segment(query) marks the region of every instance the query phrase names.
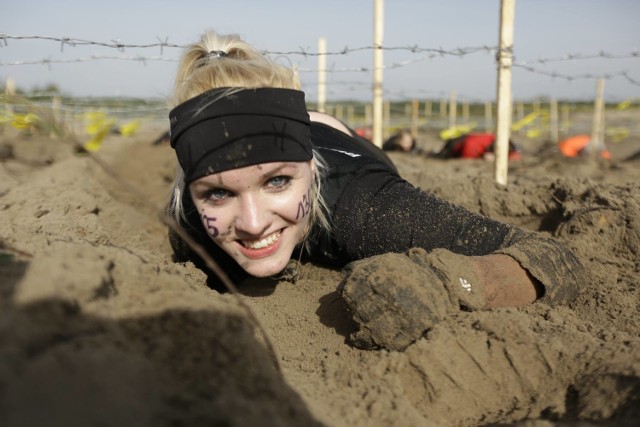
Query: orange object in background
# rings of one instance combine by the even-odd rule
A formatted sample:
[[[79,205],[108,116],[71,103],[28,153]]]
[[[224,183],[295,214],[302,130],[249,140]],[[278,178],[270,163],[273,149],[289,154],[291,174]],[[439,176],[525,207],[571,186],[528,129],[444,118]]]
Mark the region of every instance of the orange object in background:
[[[589,135],[577,135],[565,139],[559,142],[558,146],[561,152],[564,156],[571,157],[575,157],[581,153],[589,143],[591,138]]]
[[[558,147],[562,154],[567,157],[575,157],[582,154],[588,146],[590,142],[591,138],[589,135],[576,135],[565,139],[558,143]],[[603,158],[608,160],[611,159],[611,155],[609,151],[604,148],[600,150],[599,155]]]

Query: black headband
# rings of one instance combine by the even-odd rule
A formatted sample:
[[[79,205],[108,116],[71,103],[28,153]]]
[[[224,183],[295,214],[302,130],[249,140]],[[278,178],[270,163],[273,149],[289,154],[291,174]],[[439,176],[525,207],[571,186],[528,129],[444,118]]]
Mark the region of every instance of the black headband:
[[[220,88],[207,91],[175,107],[170,113],[171,146],[175,149],[178,160],[185,174],[185,184],[203,176],[228,170],[267,162],[288,161],[309,161],[312,157],[312,148],[309,131],[309,120],[303,92],[291,89],[265,88],[250,89],[242,88]]]

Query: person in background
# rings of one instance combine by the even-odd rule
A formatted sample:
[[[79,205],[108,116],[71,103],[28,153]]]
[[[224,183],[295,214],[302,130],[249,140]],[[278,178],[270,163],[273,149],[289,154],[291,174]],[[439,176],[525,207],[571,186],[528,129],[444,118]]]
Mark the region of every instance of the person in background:
[[[591,137],[588,135],[581,134],[569,137],[559,142],[558,148],[564,157],[579,157],[588,155],[589,151],[591,149]],[[600,157],[607,160],[611,160],[611,155],[604,144],[603,142],[597,149]]]
[[[495,135],[492,133],[468,133],[452,139],[446,140],[444,145],[440,151],[436,152],[433,156],[439,158],[447,159],[452,158],[478,159],[493,160],[495,156],[494,151]],[[509,143],[509,160],[517,160],[521,159],[521,153],[517,146],[510,140]]]
[[[418,313],[427,326],[446,313],[530,304],[539,299],[553,305],[573,301],[585,276],[584,268],[574,254],[558,241],[479,215],[417,188],[399,176],[396,168],[386,154],[334,117],[306,109],[305,95],[294,71],[270,59],[237,36],[205,32],[199,42],[187,47],[180,61],[176,77],[170,121],[171,146],[175,151],[178,163],[168,209],[181,229],[206,250],[236,284],[248,277],[278,278],[288,270],[292,259],[344,269],[345,275],[340,290],[352,313],[376,312],[377,304],[404,305],[416,299],[391,293],[380,299],[374,288],[392,290],[403,278],[376,274],[376,255],[395,253],[409,269],[415,268],[425,279],[421,291],[431,293]],[[176,262],[191,262],[208,272],[203,260],[171,227],[169,233]],[[209,271],[209,284],[219,290],[220,280]],[[392,346],[371,337],[370,346]]]
[[[393,151],[412,152],[416,150],[416,140],[409,130],[400,130],[387,139],[383,144],[382,148],[386,151]]]

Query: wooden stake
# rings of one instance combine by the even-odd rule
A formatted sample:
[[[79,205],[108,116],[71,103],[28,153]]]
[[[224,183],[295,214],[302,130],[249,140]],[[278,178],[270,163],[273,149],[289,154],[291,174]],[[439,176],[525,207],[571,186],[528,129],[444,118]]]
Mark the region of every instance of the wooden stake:
[[[411,133],[412,137],[416,138],[418,134],[419,118],[419,101],[417,100],[413,100],[412,102],[411,121],[412,125],[411,126]]]
[[[383,51],[383,40],[384,4],[383,0],[374,0],[374,38],[373,65],[374,69],[373,76],[373,144],[381,148],[383,143]]]
[[[558,104],[555,99],[551,99],[550,104],[550,138],[552,143],[557,144],[559,140],[559,131],[558,108]]]
[[[317,107],[318,111],[323,113],[326,112],[326,43],[326,39],[322,37],[318,39],[318,84],[317,101],[318,103]]]
[[[592,158],[596,157],[599,151],[604,145],[604,78],[597,79],[596,88],[596,95],[594,105],[594,111],[592,128],[591,139],[588,148]]]
[[[499,43],[498,62],[496,132],[495,150],[495,180],[498,184],[507,185],[508,177],[508,146],[510,137],[512,98],[511,88],[512,76],[511,70],[513,57],[513,41],[515,6],[515,0],[501,0],[500,30]]]
[[[449,113],[449,128],[452,128],[456,126],[457,103],[456,99],[457,95],[455,89],[450,92]]]

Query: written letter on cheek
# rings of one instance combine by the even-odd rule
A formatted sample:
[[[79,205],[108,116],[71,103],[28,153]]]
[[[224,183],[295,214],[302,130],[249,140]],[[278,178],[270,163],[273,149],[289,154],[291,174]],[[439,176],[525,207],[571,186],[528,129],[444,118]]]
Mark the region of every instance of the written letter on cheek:
[[[220,231],[218,229],[214,224],[217,218],[203,214],[202,217],[203,224],[205,227],[209,235],[214,238],[218,236]]]
[[[307,215],[310,211],[311,207],[311,189],[309,189],[307,193],[308,194],[303,195],[303,197],[301,201],[300,201],[298,205],[298,209],[296,217],[296,220],[300,219]]]

